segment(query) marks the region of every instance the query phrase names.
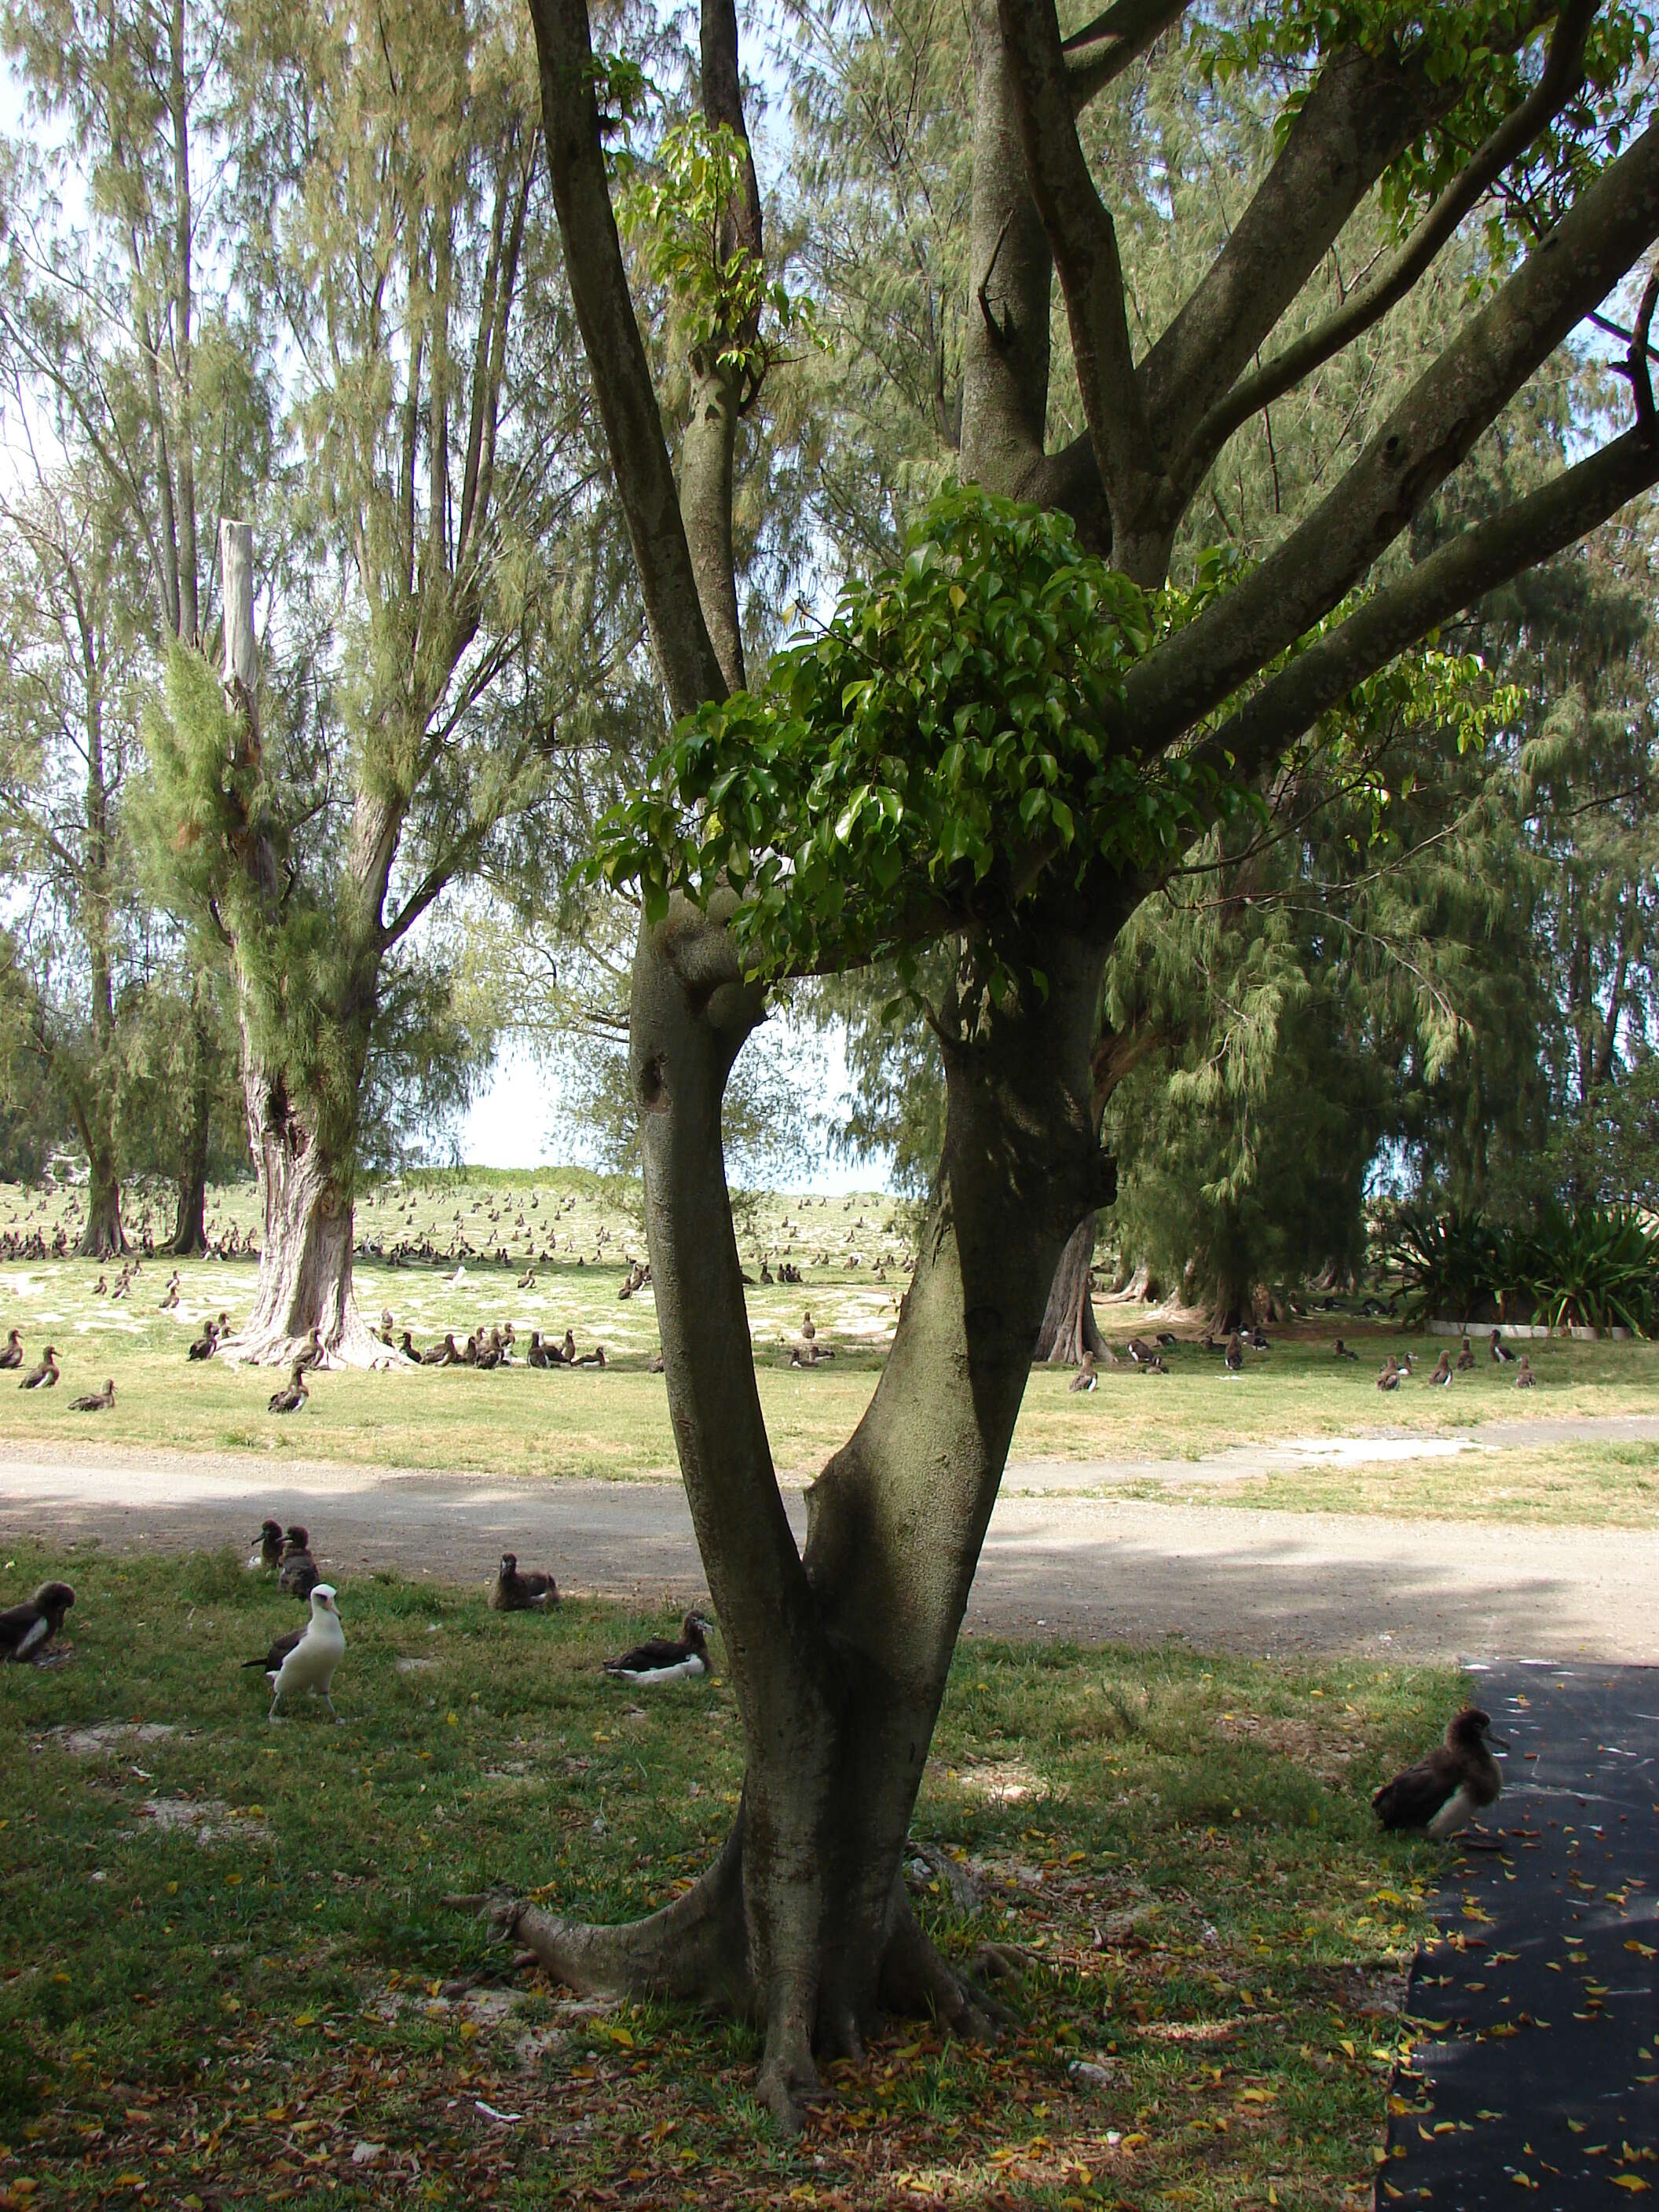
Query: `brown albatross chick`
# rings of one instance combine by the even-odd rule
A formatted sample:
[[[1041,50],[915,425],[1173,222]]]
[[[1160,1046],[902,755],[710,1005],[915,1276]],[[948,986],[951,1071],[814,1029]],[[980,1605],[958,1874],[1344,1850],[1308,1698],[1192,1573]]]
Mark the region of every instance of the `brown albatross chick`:
[[[1502,1790],[1502,1775],[1488,1746],[1508,1750],[1508,1742],[1492,1735],[1491,1717],[1482,1710],[1467,1706],[1448,1723],[1443,1742],[1420,1762],[1401,1771],[1374,1793],[1371,1802],[1384,1829],[1423,1831],[1437,1839],[1445,1839],[1465,1826],[1477,1812],[1497,1802]]]
[[[559,1604],[559,1595],[553,1576],[536,1571],[520,1571],[515,1553],[508,1552],[502,1555],[496,1575],[489,1589],[488,1603],[491,1609],[501,1611],[544,1609]]]
[[[61,1632],[65,1614],[75,1603],[74,1591],[65,1582],[52,1581],[39,1586],[29,1601],[0,1611],[0,1662],[35,1662],[49,1641]]]

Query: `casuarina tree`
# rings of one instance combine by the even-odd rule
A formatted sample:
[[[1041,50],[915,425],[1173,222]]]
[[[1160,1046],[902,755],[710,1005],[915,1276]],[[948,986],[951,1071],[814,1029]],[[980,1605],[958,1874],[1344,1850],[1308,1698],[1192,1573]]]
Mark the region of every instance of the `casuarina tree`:
[[[1197,836],[1241,805],[1273,760],[1348,742],[1399,656],[1469,600],[1595,526],[1659,478],[1647,343],[1656,287],[1643,289],[1620,339],[1635,418],[1542,487],[1410,559],[1412,519],[1542,363],[1619,293],[1659,232],[1659,132],[1632,119],[1639,37],[1629,16],[1595,7],[1285,7],[1230,30],[1171,0],[1121,0],[1068,40],[1049,0],[975,0],[973,186],[958,488],[930,507],[900,565],[848,591],[834,620],[744,685],[729,530],[738,431],[765,340],[760,201],[746,146],[733,0],[705,0],[702,18],[702,179],[725,193],[686,314],[685,403],[665,423],[614,214],[606,135],[627,71],[593,49],[586,0],[533,0],[547,151],[568,279],[675,737],[649,787],[611,828],[601,869],[643,890],[629,1036],[670,1411],[744,1729],[748,1765],[739,1813],[720,1856],[689,1893],[637,1925],[578,1927],[526,1902],[500,1904],[497,1920],[574,1987],[729,2003],[763,2026],[760,2092],[786,2126],[813,2093],[820,2059],[856,2051],[880,2008],[927,2007],[967,2031],[982,2008],[912,1916],[901,1874],[911,1812],[1057,1261],[1077,1224],[1113,1189],[1091,1098],[1103,963],[1127,915]],[[891,1352],[866,1413],[811,1487],[804,1552],[785,1516],[759,1403],[721,1157],[720,1097],[773,977],[890,961],[938,1036],[948,1096],[940,1158]],[[1137,333],[1103,185],[1086,157],[1079,124],[1156,40],[1182,37],[1194,67],[1252,71],[1280,93],[1275,143],[1251,204],[1164,330]],[[1365,335],[1478,209],[1517,242],[1358,453],[1254,568],[1214,559],[1169,575],[1176,530],[1237,427]],[[1373,194],[1396,210],[1398,245],[1330,319],[1300,328],[1294,307],[1351,216]],[[1085,428],[1050,451],[1051,308],[1058,280]],[[945,987],[927,990],[936,946],[951,950]]]

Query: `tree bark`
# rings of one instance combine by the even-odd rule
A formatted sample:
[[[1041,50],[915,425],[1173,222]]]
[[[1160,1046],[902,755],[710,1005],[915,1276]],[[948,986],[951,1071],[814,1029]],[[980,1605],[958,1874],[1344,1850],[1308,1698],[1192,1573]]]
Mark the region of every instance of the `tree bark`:
[[[354,1210],[352,1200],[353,1148],[337,1149],[288,1102],[281,1079],[265,1068],[245,1033],[242,1063],[248,1130],[263,1204],[263,1235],[253,1312],[225,1347],[233,1358],[252,1364],[285,1365],[307,1345],[314,1328],[328,1365],[390,1366],[391,1358],[362,1319],[353,1297]]]
[[[994,1003],[972,951],[939,1021],[946,1072],[947,1120],[941,1168],[890,1358],[863,1421],[808,1492],[808,1546],[798,1554],[776,1482],[759,1404],[720,1146],[720,1103],[732,1060],[763,1010],[720,921],[677,902],[666,924],[642,935],[636,963],[629,1048],[641,1127],[647,1225],[676,1443],[744,1731],[747,1765],[740,1818],[720,1859],[688,1896],[633,1928],[583,1929],[513,1903],[495,1907],[497,1923],[575,1989],[724,2004],[764,2027],[760,2094],[786,2128],[815,2092],[819,2057],[858,2054],[881,2010],[930,2007],[966,2033],[985,2027],[985,2010],[915,1923],[902,1882],[902,1853],[957,1638],[1061,1247],[1109,1180],[1091,1117],[1088,1054],[1102,963],[1100,951],[1052,934],[1020,948],[1020,965],[1042,969],[1048,984]]]
[[[112,1147],[94,1142],[89,1148],[89,1176],[86,1223],[76,1249],[77,1255],[100,1260],[124,1256],[129,1249],[121,1222],[119,1181]]]
[[[1102,1358],[1107,1350],[1097,1328],[1091,1304],[1091,1267],[1098,1221],[1097,1212],[1091,1212],[1075,1230],[1064,1248],[1049,1293],[1034,1354],[1034,1362],[1078,1367],[1085,1351]]]
[[[206,1252],[205,1196],[210,1138],[213,1080],[212,1041],[202,1005],[203,981],[198,975],[193,988],[190,1018],[191,1052],[186,1123],[183,1133],[178,1171],[175,1226],[169,1249],[173,1256],[196,1256]]]

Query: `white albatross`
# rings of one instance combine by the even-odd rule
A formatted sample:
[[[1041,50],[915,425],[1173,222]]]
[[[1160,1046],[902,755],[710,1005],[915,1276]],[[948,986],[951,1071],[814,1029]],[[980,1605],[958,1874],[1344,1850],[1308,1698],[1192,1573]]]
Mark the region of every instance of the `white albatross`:
[[[311,1617],[278,1665],[267,1667],[266,1673],[274,1692],[268,1718],[274,1719],[283,1698],[301,1689],[320,1696],[337,1722],[339,1717],[333,1707],[330,1692],[333,1676],[346,1648],[343,1631],[336,1606],[336,1594],[333,1587],[319,1582],[310,1592]]]

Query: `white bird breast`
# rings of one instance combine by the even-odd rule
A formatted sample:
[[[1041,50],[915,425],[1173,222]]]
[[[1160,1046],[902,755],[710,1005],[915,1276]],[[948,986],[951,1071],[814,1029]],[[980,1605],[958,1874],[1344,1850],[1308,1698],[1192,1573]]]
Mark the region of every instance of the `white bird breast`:
[[[337,1615],[319,1609],[313,1613],[302,1640],[284,1660],[275,1678],[277,1687],[284,1692],[303,1688],[327,1690],[346,1647],[342,1626]]]
[[[694,1654],[683,1661],[666,1667],[629,1673],[626,1678],[643,1685],[653,1685],[699,1677],[708,1670],[702,1658]]]

